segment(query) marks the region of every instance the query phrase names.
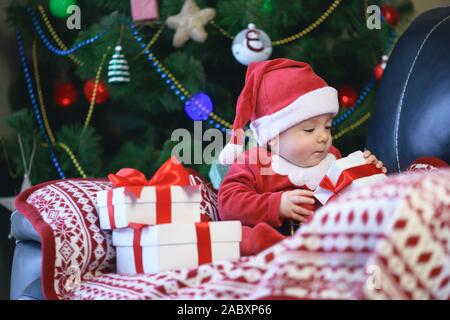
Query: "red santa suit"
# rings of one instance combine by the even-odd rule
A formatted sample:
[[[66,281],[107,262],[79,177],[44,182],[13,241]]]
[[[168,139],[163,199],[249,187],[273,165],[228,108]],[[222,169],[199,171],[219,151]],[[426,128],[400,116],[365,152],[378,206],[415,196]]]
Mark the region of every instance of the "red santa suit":
[[[327,156],[316,166],[307,168],[299,167],[295,165],[276,154],[272,154],[262,148],[251,149],[241,155],[238,162],[232,165],[219,190],[219,213],[222,220],[240,220],[244,226],[241,247],[241,255],[248,255],[254,254],[270,246],[283,239],[291,231],[286,220],[280,218],[280,204],[282,192],[296,189],[315,190],[328,169],[336,159],[342,158],[339,150],[332,146]],[[314,205],[305,204],[301,206],[314,211],[321,205],[317,200]]]
[[[232,133],[230,141],[220,153],[219,162],[223,164],[233,164],[219,189],[219,214],[223,220],[240,220],[244,226],[241,247],[241,255],[255,254],[285,237],[274,228],[281,228],[284,222],[279,217],[280,202],[282,192],[299,188],[313,190],[317,186],[327,170],[340,154],[334,147],[330,148],[328,155],[318,165],[308,168],[298,167],[275,154],[271,155],[264,148],[269,141],[285,130],[308,119],[325,114],[336,115],[339,109],[337,90],[327,85],[325,81],[316,74],[308,64],[287,59],[275,59],[250,64],[247,69],[245,85],[238,99]],[[243,130],[248,122],[255,138],[261,148],[254,148],[244,153],[244,137]],[[309,209],[316,209],[316,204]]]

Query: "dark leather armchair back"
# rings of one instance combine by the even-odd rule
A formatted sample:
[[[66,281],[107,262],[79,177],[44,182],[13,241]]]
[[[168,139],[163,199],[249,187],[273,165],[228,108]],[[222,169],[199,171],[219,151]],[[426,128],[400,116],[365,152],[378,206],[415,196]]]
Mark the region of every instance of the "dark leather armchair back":
[[[432,156],[437,157],[450,163],[450,7],[443,7],[428,11],[418,17],[403,34],[397,43],[390,57],[381,82],[373,112],[369,125],[369,132],[366,146],[384,162],[389,172],[399,172],[404,170],[416,159],[423,156]]]

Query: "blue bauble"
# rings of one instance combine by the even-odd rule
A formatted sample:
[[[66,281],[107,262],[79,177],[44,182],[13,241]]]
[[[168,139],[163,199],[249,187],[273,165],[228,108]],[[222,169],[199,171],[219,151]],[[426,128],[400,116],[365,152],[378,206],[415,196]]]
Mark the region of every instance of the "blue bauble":
[[[207,94],[203,93],[197,93],[190,98],[185,104],[184,108],[186,113],[192,120],[196,121],[200,121],[207,120],[210,114],[213,110],[213,104],[210,98]]]

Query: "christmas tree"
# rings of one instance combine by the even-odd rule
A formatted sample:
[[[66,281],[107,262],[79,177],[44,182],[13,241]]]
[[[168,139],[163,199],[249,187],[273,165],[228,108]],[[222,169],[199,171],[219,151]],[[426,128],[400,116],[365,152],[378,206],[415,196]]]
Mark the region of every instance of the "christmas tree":
[[[244,35],[248,45],[257,40],[272,49],[270,58],[283,57],[306,62],[332,86],[339,89],[342,107],[333,124],[334,144],[345,154],[364,147],[367,123],[383,68],[383,55],[388,55],[402,27],[407,24],[413,5],[408,1],[325,0],[321,1],[245,0],[166,0],[162,1],[92,0],[11,1],[8,13],[10,24],[16,30],[19,58],[17,78],[11,89],[11,104],[16,111],[6,120],[18,135],[3,142],[4,153],[2,169],[6,177],[7,168],[17,174],[12,180],[17,187],[26,171],[24,163],[32,160],[31,180],[32,184],[64,177],[102,177],[123,167],[137,168],[149,176],[170,156],[172,148],[177,142],[171,140],[171,134],[177,127],[193,131],[193,120],[202,119],[203,130],[215,127],[225,133],[233,119],[236,101],[244,82],[246,67],[233,56],[232,43],[238,33],[254,24]],[[377,4],[382,12],[380,28],[368,28],[368,21],[372,13],[366,7]],[[206,178],[210,169],[209,164],[193,164],[195,168]],[[199,110],[194,110],[196,98],[205,101]],[[254,59],[242,53],[234,53],[239,60]],[[134,7],[140,3],[146,10]],[[263,40],[264,32],[270,39]]]

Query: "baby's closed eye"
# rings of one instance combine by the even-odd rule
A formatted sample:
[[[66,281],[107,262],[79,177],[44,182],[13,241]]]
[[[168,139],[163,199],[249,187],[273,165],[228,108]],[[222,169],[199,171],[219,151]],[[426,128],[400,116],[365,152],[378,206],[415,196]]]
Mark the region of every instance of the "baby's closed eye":
[[[307,128],[303,129],[303,131],[310,133],[314,132],[315,128]],[[327,130],[331,130],[331,125],[326,125],[325,128]]]

